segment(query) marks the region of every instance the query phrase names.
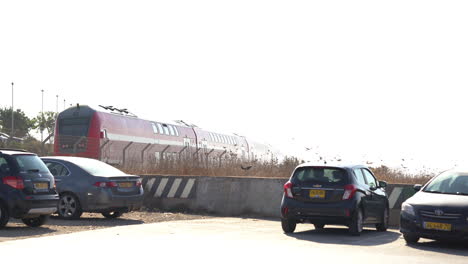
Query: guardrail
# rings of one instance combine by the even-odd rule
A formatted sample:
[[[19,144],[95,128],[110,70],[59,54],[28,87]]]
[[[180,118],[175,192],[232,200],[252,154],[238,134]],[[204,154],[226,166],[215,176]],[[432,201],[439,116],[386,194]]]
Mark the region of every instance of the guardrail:
[[[144,205],[149,208],[158,208],[166,210],[185,210],[195,212],[203,212],[226,216],[237,216],[248,215],[262,217],[269,217],[280,218],[280,205],[283,192],[283,184],[288,180],[280,178],[215,177],[199,176],[175,176],[145,175],[143,178],[143,184],[145,191]],[[402,202],[412,196],[415,192],[411,185],[397,184],[389,184],[386,189],[389,198],[390,208],[390,225],[395,226],[399,225],[399,216]]]

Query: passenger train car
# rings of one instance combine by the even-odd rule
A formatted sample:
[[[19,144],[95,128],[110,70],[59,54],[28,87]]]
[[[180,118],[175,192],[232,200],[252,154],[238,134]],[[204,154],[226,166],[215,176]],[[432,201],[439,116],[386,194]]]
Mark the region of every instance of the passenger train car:
[[[85,105],[76,105],[65,110],[58,115],[55,128],[54,155],[78,156],[98,159],[108,163],[124,165],[128,161],[140,161],[144,163],[151,157],[159,159],[187,156],[196,157],[201,157],[207,160],[235,157],[245,160],[270,160],[275,158],[275,152],[270,146],[251,141],[243,137],[212,132],[193,126],[189,126],[183,123],[175,124],[141,119],[124,109],[118,109],[111,106],[105,106],[93,107]]]

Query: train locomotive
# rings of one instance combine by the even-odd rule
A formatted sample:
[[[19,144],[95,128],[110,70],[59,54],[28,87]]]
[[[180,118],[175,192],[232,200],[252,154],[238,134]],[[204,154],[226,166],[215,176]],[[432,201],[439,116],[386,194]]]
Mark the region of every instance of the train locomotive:
[[[78,104],[59,113],[56,122],[54,136],[54,154],[61,156],[76,156],[92,158],[116,165],[125,165],[129,163],[145,163],[152,159],[160,160],[169,158],[174,159],[184,157],[201,158],[207,160],[221,160],[229,158],[236,158],[246,161],[268,161],[276,158],[277,153],[271,146],[252,141],[242,136],[225,134],[208,131],[180,121],[171,123],[152,121],[139,118],[125,109],[119,109],[112,106],[102,106],[94,107]]]

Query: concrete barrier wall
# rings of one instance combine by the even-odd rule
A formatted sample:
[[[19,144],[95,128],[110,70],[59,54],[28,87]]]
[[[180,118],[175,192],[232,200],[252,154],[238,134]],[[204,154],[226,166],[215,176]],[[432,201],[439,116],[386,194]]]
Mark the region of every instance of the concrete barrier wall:
[[[267,178],[223,177],[189,176],[166,176],[152,175],[150,176],[143,176],[143,184],[145,191],[144,205],[149,208],[158,208],[166,210],[185,210],[195,212],[216,214],[226,216],[241,216],[245,215],[263,217],[269,217],[280,218],[280,205],[283,192],[283,186],[287,179]],[[390,208],[390,224],[394,226],[399,224],[399,215],[401,207],[401,203],[415,193],[411,185],[394,184],[390,184],[386,189],[389,198]]]

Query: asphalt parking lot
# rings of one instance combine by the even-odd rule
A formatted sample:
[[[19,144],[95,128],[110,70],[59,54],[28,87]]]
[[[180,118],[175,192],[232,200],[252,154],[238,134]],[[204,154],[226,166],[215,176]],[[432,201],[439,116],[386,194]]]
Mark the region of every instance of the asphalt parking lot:
[[[83,213],[82,217],[76,220],[65,220],[61,219],[55,215],[52,215],[48,222],[43,226],[36,228],[32,228],[25,225],[20,220],[12,218],[4,229],[0,229],[0,242],[11,240],[23,239],[35,237],[51,236],[100,229],[119,226],[134,225],[167,221],[186,220],[208,218],[209,216],[191,214],[154,211],[135,211],[123,214],[120,218],[112,219],[108,219],[97,213]]]
[[[397,230],[392,229],[387,232],[377,232],[372,229],[366,229],[360,237],[349,236],[346,228],[333,226],[320,231],[314,230],[312,225],[299,225],[295,233],[286,235],[282,232],[279,221],[235,218],[209,218],[203,219],[173,221],[145,224],[129,225],[61,235],[1,242],[0,252],[19,253],[26,247],[33,254],[39,254],[51,248],[62,245],[85,252],[87,258],[91,258],[95,261],[108,259],[110,254],[103,254],[103,250],[111,249],[112,254],[119,254],[118,263],[125,263],[135,260],[136,253],[139,260],[148,260],[169,261],[179,263],[203,262],[208,263],[229,263],[250,262],[271,263],[305,261],[317,263],[388,263],[467,263],[468,247],[465,243],[441,243],[423,239],[416,246],[408,246]]]

